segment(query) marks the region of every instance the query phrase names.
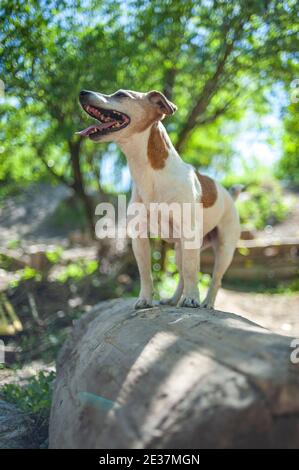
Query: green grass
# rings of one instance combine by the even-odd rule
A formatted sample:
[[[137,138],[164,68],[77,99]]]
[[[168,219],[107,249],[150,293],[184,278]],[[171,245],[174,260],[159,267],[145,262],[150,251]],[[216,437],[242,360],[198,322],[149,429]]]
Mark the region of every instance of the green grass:
[[[14,404],[22,411],[29,413],[35,416],[44,418],[48,416],[51,404],[52,390],[52,384],[56,374],[53,372],[46,373],[42,371],[37,376],[30,379],[26,385],[6,384],[0,389],[0,393],[5,400]]]
[[[49,372],[40,371],[37,376],[33,377],[24,385],[10,384],[6,384],[0,388],[0,397],[6,401],[15,404],[17,408],[30,416],[34,423],[34,436],[41,447],[47,446],[48,425],[52,396],[52,388],[55,377],[55,373],[53,371]]]
[[[34,280],[39,281],[42,279],[42,275],[40,272],[33,268],[29,266],[25,266],[24,268],[19,270],[15,271],[16,277],[16,279],[13,279],[9,284],[11,288],[17,287],[21,282],[25,281]]]
[[[77,261],[69,264],[65,267],[63,269],[58,275],[56,279],[58,281],[64,283],[69,280],[78,281],[86,277],[91,275],[97,271],[99,266],[98,261],[94,260],[89,260],[81,259]]]

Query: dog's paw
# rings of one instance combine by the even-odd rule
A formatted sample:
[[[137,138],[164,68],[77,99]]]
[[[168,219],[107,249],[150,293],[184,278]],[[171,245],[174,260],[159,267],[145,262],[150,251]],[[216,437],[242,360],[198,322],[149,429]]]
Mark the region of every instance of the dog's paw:
[[[214,305],[207,299],[206,299],[202,302],[201,307],[202,308],[208,309],[210,310],[214,310]]]
[[[147,299],[144,297],[139,297],[135,303],[134,306],[135,309],[144,309],[153,307],[152,302],[151,300]]]
[[[198,308],[200,307],[200,303],[199,300],[191,296],[183,296],[180,301],[178,305],[180,307]]]

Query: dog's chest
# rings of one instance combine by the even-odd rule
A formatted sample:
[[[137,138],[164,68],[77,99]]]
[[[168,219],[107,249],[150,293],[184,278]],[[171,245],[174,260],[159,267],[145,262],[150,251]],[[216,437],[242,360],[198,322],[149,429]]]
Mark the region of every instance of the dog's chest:
[[[180,192],[177,187],[170,182],[168,178],[163,176],[159,175],[159,177],[152,178],[151,175],[147,175],[147,177],[141,178],[138,182],[137,189],[141,199],[148,209],[151,203],[158,203],[156,204],[165,203],[180,202],[181,197]]]
[[[164,203],[169,204],[174,203],[193,202],[195,198],[189,176],[184,165],[182,168],[178,168],[170,161],[168,161],[166,167],[161,170],[153,170],[152,168],[148,167],[138,174],[135,174],[134,180],[137,188],[138,193],[143,203],[147,206],[152,203]]]

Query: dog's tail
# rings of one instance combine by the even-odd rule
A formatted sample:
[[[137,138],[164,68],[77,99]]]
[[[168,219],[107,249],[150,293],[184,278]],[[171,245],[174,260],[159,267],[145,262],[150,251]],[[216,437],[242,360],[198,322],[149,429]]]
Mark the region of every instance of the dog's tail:
[[[229,188],[229,192],[234,201],[238,198],[240,194],[243,190],[245,188],[244,185],[240,184],[235,184]]]

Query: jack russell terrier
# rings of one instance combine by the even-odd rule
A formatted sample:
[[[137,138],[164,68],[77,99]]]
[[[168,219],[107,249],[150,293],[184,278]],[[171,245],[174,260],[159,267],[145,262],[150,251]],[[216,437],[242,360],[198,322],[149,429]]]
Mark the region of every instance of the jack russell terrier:
[[[120,90],[111,95],[82,90],[79,96],[80,105],[87,114],[96,119],[96,123],[79,132],[80,136],[88,137],[95,142],[116,142],[126,156],[133,181],[132,196],[130,203],[143,203],[147,209],[151,203],[199,203],[203,206],[202,226],[203,243],[201,248],[186,248],[183,238],[171,240],[175,244],[177,265],[180,276],[177,288],[173,296],[162,303],[187,307],[198,307],[213,308],[217,292],[221,284],[222,278],[231,263],[240,234],[239,218],[234,203],[236,194],[231,194],[214,180],[195,171],[193,167],[182,160],[176,151],[161,121],[165,116],[174,114],[177,108],[162,93],[155,91],[146,93],[124,90]],[[147,308],[152,306],[153,286],[151,270],[151,258],[149,238],[138,237],[132,239],[132,247],[139,268],[141,287],[135,308]],[[198,278],[200,250],[212,245],[215,257],[212,280],[205,300],[200,305],[198,286]]]

